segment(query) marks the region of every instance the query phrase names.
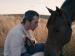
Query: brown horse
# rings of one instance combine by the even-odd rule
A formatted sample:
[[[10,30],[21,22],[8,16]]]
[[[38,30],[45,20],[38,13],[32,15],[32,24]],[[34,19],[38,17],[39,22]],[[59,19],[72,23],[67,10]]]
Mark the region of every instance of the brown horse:
[[[53,48],[56,53],[56,56],[60,56],[61,51],[62,47],[70,41],[72,32],[71,27],[70,21],[69,23],[67,19],[66,20],[66,15],[64,11],[65,10],[60,9],[57,7],[56,6],[56,11],[50,10],[52,9],[47,8],[48,10],[51,14],[51,16],[50,16],[47,24],[48,32],[48,36],[45,46],[45,56],[51,56],[50,51],[51,53]]]

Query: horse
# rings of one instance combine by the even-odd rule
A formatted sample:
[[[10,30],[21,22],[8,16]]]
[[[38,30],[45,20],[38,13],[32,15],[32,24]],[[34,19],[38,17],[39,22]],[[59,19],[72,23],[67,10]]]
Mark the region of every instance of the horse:
[[[45,45],[45,49],[44,53],[46,53],[43,55],[47,56],[51,56],[51,54],[50,53],[52,49],[54,49],[56,53],[56,56],[60,56],[61,50],[64,45],[68,43],[71,39],[72,31],[70,21],[69,23],[64,12],[65,11],[61,9],[60,10],[57,6],[55,11],[54,11],[48,8],[47,7],[48,11],[52,14],[51,15],[48,20],[47,24],[48,32],[48,37]]]
[[[49,51],[50,53],[49,49],[54,48],[56,49],[56,52],[58,48],[60,52],[61,50],[61,48],[71,40],[72,31],[71,26],[73,21],[75,21],[75,0],[66,0],[62,5],[60,9],[58,8],[56,8],[56,11],[50,10],[52,9],[47,8],[51,14],[51,16],[50,16],[47,24],[48,32],[48,38],[46,43],[45,52],[45,56],[50,56],[50,54]]]

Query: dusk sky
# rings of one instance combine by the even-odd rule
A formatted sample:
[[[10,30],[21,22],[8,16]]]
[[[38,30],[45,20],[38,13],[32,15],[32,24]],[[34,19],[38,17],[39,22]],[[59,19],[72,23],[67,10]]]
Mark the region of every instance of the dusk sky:
[[[24,14],[25,11],[30,10],[34,10],[38,12],[40,14],[48,15],[49,13],[46,8],[46,6],[54,10],[56,9],[56,5],[57,7],[58,5],[59,9],[65,0],[0,0],[0,14]]]

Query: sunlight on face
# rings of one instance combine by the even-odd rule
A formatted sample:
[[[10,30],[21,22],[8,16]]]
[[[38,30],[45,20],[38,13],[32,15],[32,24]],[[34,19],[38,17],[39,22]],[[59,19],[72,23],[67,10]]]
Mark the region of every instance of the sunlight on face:
[[[34,16],[32,21],[31,22],[31,30],[35,30],[35,29],[38,25],[39,17],[38,16]]]

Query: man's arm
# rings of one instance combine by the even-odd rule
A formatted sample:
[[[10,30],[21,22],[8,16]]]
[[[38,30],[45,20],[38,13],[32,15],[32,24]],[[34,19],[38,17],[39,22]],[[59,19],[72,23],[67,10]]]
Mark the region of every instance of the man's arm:
[[[30,54],[26,53],[27,51],[24,47],[25,47],[24,44],[25,43],[23,38],[24,38],[21,34],[21,32],[18,36],[16,33],[14,37],[14,34],[13,37],[11,41],[11,55],[14,56],[21,56],[22,52],[23,51],[25,50],[25,55],[24,53],[25,56]],[[23,50],[22,48],[23,48],[25,49]]]
[[[4,49],[4,56],[21,56],[22,53],[27,51],[24,47],[24,39],[22,38],[24,38],[22,33],[17,33],[11,34],[13,33],[9,34],[8,34],[5,42]],[[26,53],[23,55],[27,56],[29,54]]]
[[[4,45],[4,56],[9,56],[9,47],[7,39],[6,38]]]

